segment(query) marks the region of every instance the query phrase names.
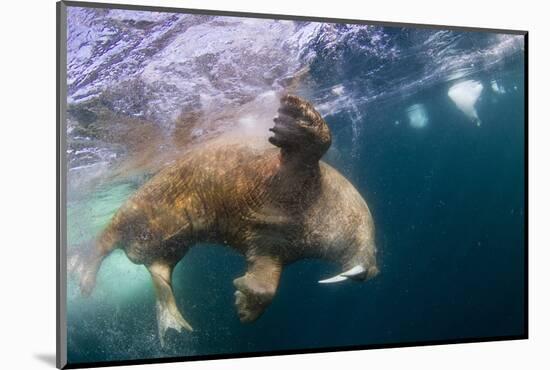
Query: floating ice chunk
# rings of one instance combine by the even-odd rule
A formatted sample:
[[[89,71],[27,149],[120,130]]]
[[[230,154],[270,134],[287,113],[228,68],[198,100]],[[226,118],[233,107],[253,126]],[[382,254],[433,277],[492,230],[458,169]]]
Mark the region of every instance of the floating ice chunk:
[[[494,80],[492,80],[491,83],[491,87],[494,92],[498,94],[503,94],[506,92],[503,86],[498,85],[498,83]]]
[[[469,80],[457,83],[450,87],[448,94],[449,97],[464,114],[479,126],[481,122],[476,112],[475,105],[483,89],[483,85],[478,81]]]
[[[428,117],[424,105],[420,104],[415,104],[407,108],[407,112],[409,120],[410,126],[417,129],[424,128],[428,122]]]

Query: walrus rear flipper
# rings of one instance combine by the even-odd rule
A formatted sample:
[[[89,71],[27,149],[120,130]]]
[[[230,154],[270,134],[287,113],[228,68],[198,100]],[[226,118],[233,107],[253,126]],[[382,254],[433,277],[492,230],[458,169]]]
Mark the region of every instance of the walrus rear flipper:
[[[67,264],[68,273],[78,279],[82,295],[89,296],[95,286],[97,273],[104,258],[114,250],[115,244],[112,238],[103,233],[101,237],[90,242],[73,246],[68,249]]]
[[[172,274],[174,264],[158,261],[147,266],[152,277],[157,299],[157,319],[159,338],[163,348],[165,345],[165,334],[170,327],[180,333],[182,329],[193,331],[192,327],[183,317],[177,307],[171,284]]]
[[[77,279],[83,296],[89,296],[94,288],[96,279],[97,272],[102,260],[95,252],[93,247],[93,243],[85,243],[79,245],[73,246],[68,249],[67,264],[68,273]]]

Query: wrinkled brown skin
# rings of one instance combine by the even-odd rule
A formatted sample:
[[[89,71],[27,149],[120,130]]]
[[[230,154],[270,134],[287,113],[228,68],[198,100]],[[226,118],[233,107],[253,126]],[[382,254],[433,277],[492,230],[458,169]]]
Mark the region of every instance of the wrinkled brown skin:
[[[148,181],[120,208],[99,238],[81,278],[81,289],[85,294],[91,292],[95,283],[95,276],[102,260],[116,247],[122,248],[133,263],[146,265],[152,275],[157,295],[157,315],[161,340],[168,328],[193,330],[177,310],[171,286],[171,271],[195,243],[204,242],[228,245],[244,255],[249,265],[245,275],[234,280],[236,304],[241,321],[248,322],[257,319],[273,299],[277,289],[282,268],[293,261],[306,258],[319,258],[339,263],[344,271],[360,263],[367,271],[356,279],[364,280],[377,274],[373,221],[365,201],[352,185],[337,171],[319,160],[330,146],[331,138],[329,127],[310,103],[298,97],[286,95],[281,100],[281,106],[268,144],[265,139],[248,142],[236,139],[217,139],[188,153]]]

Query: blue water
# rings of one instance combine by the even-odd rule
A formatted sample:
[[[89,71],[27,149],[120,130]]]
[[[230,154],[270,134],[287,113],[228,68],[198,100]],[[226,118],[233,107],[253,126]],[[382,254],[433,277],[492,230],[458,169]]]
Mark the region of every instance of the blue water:
[[[251,324],[240,324],[233,303],[233,279],[244,274],[245,264],[241,256],[229,249],[213,245],[202,245],[193,249],[175,268],[173,281],[177,305],[196,331],[179,333],[169,331],[166,348],[161,348],[157,335],[153,286],[144,267],[130,264],[122,252],[116,252],[106,260],[100,272],[98,285],[92,297],[85,300],[79,296],[73,281],[69,282],[68,321],[68,351],[70,363],[283,350],[511,336],[524,335],[524,252],[525,248],[524,127],[524,66],[521,52],[494,67],[469,71],[466,78],[482,83],[483,89],[475,107],[482,124],[478,127],[450,100],[447,91],[457,80],[449,74],[401,94],[398,90],[380,99],[360,101],[362,89],[380,89],[384,84],[384,73],[395,73],[391,66],[344,48],[340,56],[348,62],[338,64],[328,79],[324,78],[335,57],[320,53],[311,66],[310,75],[297,89],[318,106],[327,102],[326,91],[345,80],[352,108],[326,112],[325,117],[333,132],[333,147],[324,159],[341,171],[357,188],[366,200],[374,216],[381,274],[367,283],[346,282],[332,285],[320,285],[316,281],[339,272],[336,266],[320,261],[301,261],[285,268],[277,294],[272,304],[258,321]],[[105,183],[68,204],[69,243],[77,243],[96,234],[128,196],[140,186],[139,182]],[[428,122],[421,128],[410,125],[407,109],[421,103]],[[461,50],[471,51],[477,39],[473,33]],[[406,30],[390,29],[389,36],[405,38]],[[498,92],[490,88],[495,79],[506,92]],[[407,64],[412,73],[426,66]],[[411,56],[415,53],[414,40],[408,39]],[[378,68],[380,72],[369,77],[364,72]],[[486,47],[485,36],[481,34],[482,47]]]

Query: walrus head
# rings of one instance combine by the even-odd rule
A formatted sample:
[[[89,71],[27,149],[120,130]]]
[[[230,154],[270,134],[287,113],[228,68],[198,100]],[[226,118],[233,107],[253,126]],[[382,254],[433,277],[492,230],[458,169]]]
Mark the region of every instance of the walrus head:
[[[329,148],[331,144],[331,135],[329,127],[321,116],[315,109],[311,103],[297,96],[291,95],[284,95],[281,99],[281,104],[278,110],[278,114],[273,120],[276,124],[269,130],[275,134],[269,138],[269,142],[274,145],[281,148],[282,154],[291,157],[296,157],[306,161],[317,162]]]

